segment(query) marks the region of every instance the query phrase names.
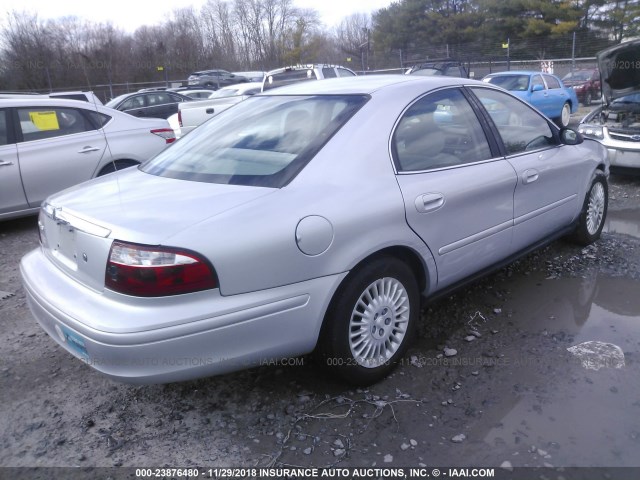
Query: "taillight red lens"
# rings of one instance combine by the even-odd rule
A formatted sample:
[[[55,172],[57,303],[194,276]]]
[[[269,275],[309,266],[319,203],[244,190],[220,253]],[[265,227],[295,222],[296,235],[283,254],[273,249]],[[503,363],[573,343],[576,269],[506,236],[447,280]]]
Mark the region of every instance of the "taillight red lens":
[[[114,240],[112,245],[107,265],[105,280],[106,287],[117,292],[129,295],[147,297],[166,296],[190,293],[218,287],[214,269],[208,262],[193,252],[167,247],[161,247],[131,244]]]
[[[167,128],[163,128],[161,129],[155,129],[150,131],[150,133],[157,135],[165,139],[165,142],[168,144],[173,143],[176,139],[175,133],[173,129]]]

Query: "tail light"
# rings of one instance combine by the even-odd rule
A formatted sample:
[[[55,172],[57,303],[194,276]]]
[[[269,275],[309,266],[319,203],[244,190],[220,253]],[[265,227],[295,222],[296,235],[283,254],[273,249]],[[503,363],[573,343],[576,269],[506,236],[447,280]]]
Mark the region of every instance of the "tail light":
[[[208,261],[193,252],[169,247],[151,246],[132,244],[118,241],[114,241],[111,248],[107,265],[105,280],[105,286],[113,291],[134,296],[149,297],[168,296],[195,292],[203,290],[216,288],[218,284],[215,271]]]
[[[182,111],[178,110],[178,122],[180,127],[183,127],[182,117],[181,112]]]
[[[164,128],[160,129],[154,129],[149,132],[156,135],[157,135],[165,139],[165,142],[168,144],[175,142],[176,140],[175,132],[170,128]]]

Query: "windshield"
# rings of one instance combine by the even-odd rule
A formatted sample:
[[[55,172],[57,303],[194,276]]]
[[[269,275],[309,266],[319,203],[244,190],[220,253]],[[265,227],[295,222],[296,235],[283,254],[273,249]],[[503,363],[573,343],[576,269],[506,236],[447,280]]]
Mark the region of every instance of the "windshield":
[[[495,76],[487,77],[484,81],[491,84],[502,87],[507,90],[516,91],[527,91],[529,84],[529,75],[497,75]]]
[[[367,95],[323,95],[319,96],[268,96],[252,97],[221,113],[142,166],[140,170],[154,175],[201,182],[272,187],[279,188],[287,184],[368,99]]]

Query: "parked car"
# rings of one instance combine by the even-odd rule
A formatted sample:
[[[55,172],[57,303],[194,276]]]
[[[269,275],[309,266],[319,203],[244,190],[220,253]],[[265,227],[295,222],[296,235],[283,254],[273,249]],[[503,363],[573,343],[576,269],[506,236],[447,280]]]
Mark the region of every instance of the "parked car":
[[[562,79],[564,85],[573,89],[576,93],[579,102],[586,106],[590,106],[594,99],[599,99],[601,96],[601,86],[600,73],[598,69],[584,69],[580,70],[576,70],[565,75]]]
[[[263,82],[266,72],[264,71],[242,71],[238,72],[233,72],[234,75],[244,77],[250,82]]]
[[[284,67],[269,71],[265,76],[262,89],[267,90],[281,86],[304,81],[341,77],[351,77],[356,76],[355,72],[347,68],[340,66],[324,64],[310,64],[306,65],[299,65]]]
[[[161,118],[165,119],[178,112],[178,104],[193,100],[189,97],[175,92],[163,91],[143,91],[125,94],[119,96],[106,103],[106,106],[129,114],[138,117],[144,117]]]
[[[217,89],[231,84],[247,82],[247,78],[242,76],[236,75],[225,70],[217,69],[208,70],[195,72],[190,75],[187,80],[189,86],[198,86],[209,87]]]
[[[54,100],[46,98],[25,100],[21,99],[0,100],[0,220],[29,215],[37,212],[43,200],[53,193],[97,176],[144,162],[158,153],[176,139],[166,120],[152,119],[138,119],[103,106],[74,100]]]
[[[599,52],[597,56],[600,71],[603,79],[602,88],[604,103],[586,116],[579,125],[579,131],[585,136],[599,140],[607,149],[609,158],[612,168],[619,170],[626,170],[637,173],[640,168],[640,73],[640,40],[620,44]]]
[[[256,93],[260,93],[262,87],[262,83],[254,82],[237,84],[224,87],[212,93],[208,99],[181,104],[178,113],[178,121],[180,130],[177,136],[180,137],[185,135],[201,124],[230,107]]]
[[[560,79],[554,75],[540,72],[518,71],[509,71],[487,75],[482,81],[504,88],[526,101],[554,120],[561,126],[566,127],[569,123],[571,113],[576,113],[578,106],[578,100],[574,89],[565,87]]]
[[[253,96],[220,114],[147,163],[52,196],[45,202],[39,219],[42,245],[21,259],[21,273],[30,309],[45,331],[66,350],[113,379],[142,383],[169,382],[232,371],[316,350],[319,360],[351,383],[366,384],[384,377],[405,353],[418,323],[421,297],[442,294],[561,235],[570,234],[583,245],[599,238],[607,208],[608,164],[603,146],[570,129],[560,129],[525,102],[490,84],[466,79],[396,75],[374,75],[295,84]],[[449,111],[448,123],[439,123],[434,112]],[[511,114],[493,117],[491,111]]]
[[[461,62],[448,58],[444,59],[436,59],[416,64],[406,71],[406,74],[409,74],[425,76],[448,76],[464,78],[468,78],[469,76],[467,70]]]

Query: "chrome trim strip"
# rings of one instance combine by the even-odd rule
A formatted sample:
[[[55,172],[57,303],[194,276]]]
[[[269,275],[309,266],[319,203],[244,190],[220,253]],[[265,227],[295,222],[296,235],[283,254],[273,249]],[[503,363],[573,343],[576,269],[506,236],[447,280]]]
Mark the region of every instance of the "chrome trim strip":
[[[573,200],[577,197],[577,194],[574,194],[561,200],[555,202],[544,207],[533,211],[521,216],[514,219],[514,227],[537,216],[545,213],[553,209],[563,205]]]
[[[443,255],[493,235],[504,231],[513,226],[513,220],[508,221],[472,235],[470,236],[452,243],[444,246],[439,249],[438,254]]]

